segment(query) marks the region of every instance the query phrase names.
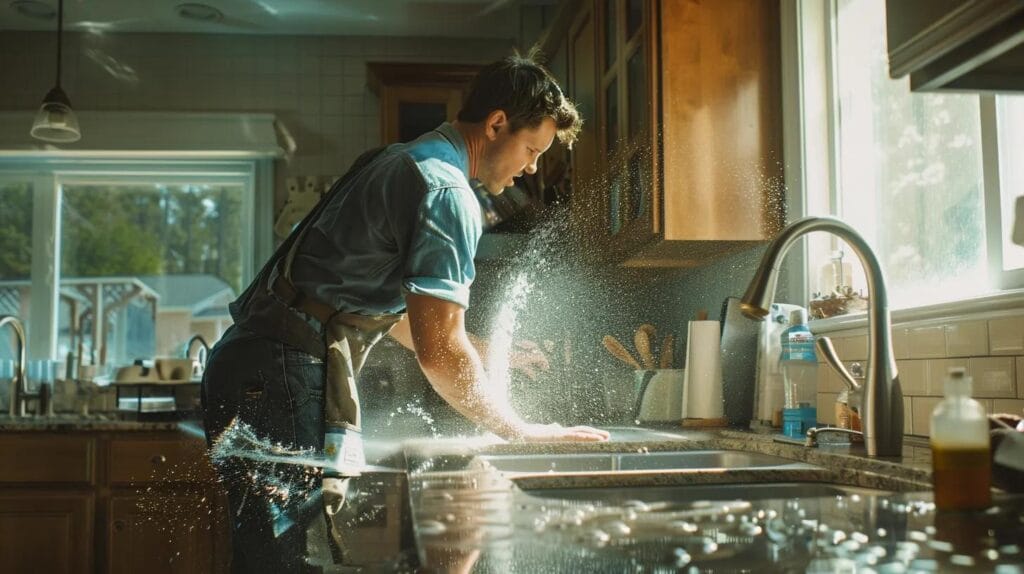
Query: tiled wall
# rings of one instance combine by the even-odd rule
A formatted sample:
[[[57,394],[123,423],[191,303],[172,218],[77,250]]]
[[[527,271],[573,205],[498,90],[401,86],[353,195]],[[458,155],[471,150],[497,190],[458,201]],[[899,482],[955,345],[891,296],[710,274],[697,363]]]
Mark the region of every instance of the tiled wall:
[[[1004,412],[1024,414],[1024,315],[1014,315],[993,318],[973,317],[894,325],[893,344],[904,400],[905,434],[928,436],[931,412],[942,397],[945,376],[950,367],[964,367],[973,379],[973,395],[990,412]],[[840,377],[823,362],[818,369],[818,417],[821,422],[835,424],[834,404],[838,394],[844,387]],[[855,361],[867,366],[868,344],[866,329],[829,333],[840,359],[848,366]]]
[[[379,100],[367,87],[366,62],[487,63],[509,53],[513,39],[482,40],[393,37],[346,37],[186,34],[95,34],[65,33],[62,85],[77,110],[271,112],[294,141],[295,150],[277,164],[277,207],[285,202],[284,179],[293,176],[329,176],[341,174],[363,150],[379,145]],[[0,68],[5,89],[0,90],[0,110],[27,110],[29,119],[54,81],[53,34],[5,31],[0,36]]]

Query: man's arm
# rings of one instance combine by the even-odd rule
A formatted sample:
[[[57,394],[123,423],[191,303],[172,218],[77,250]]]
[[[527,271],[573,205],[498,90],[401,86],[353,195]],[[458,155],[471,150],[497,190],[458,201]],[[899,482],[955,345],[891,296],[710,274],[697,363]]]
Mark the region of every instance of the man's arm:
[[[421,368],[433,387],[452,407],[472,421],[482,425],[501,437],[511,440],[553,441],[562,440],[593,441],[608,439],[608,432],[586,427],[563,428],[557,425],[543,425],[526,423],[513,412],[509,405],[499,403],[485,391],[486,374],[479,356],[466,333],[464,323],[464,309],[457,304],[430,296],[406,294],[407,318],[392,330],[392,335],[402,344],[411,343]]]
[[[537,371],[549,370],[550,366],[546,356],[541,352],[536,343],[529,341],[519,341],[512,350],[509,359],[509,367],[513,369],[519,369],[529,378],[535,380],[537,376]],[[389,334],[404,347],[412,351],[416,350],[412,336],[408,313],[392,329]],[[470,343],[476,351],[478,356],[482,358],[487,356],[488,345],[486,340],[469,332],[465,332]]]

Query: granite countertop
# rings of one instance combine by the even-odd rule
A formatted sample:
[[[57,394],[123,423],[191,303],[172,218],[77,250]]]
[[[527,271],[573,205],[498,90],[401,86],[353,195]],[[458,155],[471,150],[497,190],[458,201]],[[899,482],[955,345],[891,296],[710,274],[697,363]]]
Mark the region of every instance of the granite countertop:
[[[612,442],[587,444],[499,444],[468,440],[406,442],[414,528],[420,562],[439,571],[505,572],[510,571],[578,572],[673,571],[692,566],[725,570],[774,569],[786,571],[934,571],[960,568],[972,571],[1020,571],[1024,564],[1020,543],[1024,538],[1024,497],[997,493],[992,508],[980,513],[938,513],[930,499],[930,452],[925,443],[906,440],[903,457],[869,458],[850,447],[828,446],[812,448],[776,442],[770,433],[734,431],[661,431],[646,440],[613,431]],[[737,450],[787,458],[795,464],[768,468],[566,472],[499,472],[476,455],[654,452],[684,450]],[[785,486],[766,495],[757,493],[759,486]],[[716,492],[705,500],[693,499],[695,493]]]
[[[32,415],[12,418],[8,415],[0,415],[0,432],[101,432],[105,431],[122,432],[157,431],[172,431],[179,430],[179,425],[188,424],[201,427],[201,423],[193,420],[184,421],[176,420],[145,420],[141,421],[123,419],[120,415],[108,414],[83,415],[79,414],[57,414],[48,416]]]

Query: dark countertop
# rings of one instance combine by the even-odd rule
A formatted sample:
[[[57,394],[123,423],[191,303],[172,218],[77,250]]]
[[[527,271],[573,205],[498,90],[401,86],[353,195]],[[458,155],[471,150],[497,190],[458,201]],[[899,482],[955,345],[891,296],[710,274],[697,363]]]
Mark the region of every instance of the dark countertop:
[[[609,443],[533,445],[438,440],[406,443],[412,511],[420,562],[441,571],[503,572],[579,572],[672,571],[692,567],[720,570],[815,571],[827,572],[866,569],[879,572],[928,571],[1020,571],[1024,566],[1024,497],[997,494],[990,510],[976,513],[942,513],[935,511],[930,492],[930,452],[925,443],[908,441],[903,457],[872,459],[846,447],[809,448],[776,442],[769,433],[722,431],[663,431],[662,435],[638,443],[626,432]],[[789,468],[603,472],[502,474],[473,455],[587,452],[644,452],[719,449],[756,452],[808,463]],[[757,493],[764,485],[781,486],[765,495]],[[704,500],[694,499],[694,492],[715,492]]]
[[[182,423],[201,428],[201,421],[191,420],[124,420],[120,415],[108,414],[83,415],[77,414],[57,414],[50,416],[42,416],[34,415],[12,418],[8,415],[0,415],[0,432],[102,432],[106,431],[121,432],[158,431],[178,431]]]

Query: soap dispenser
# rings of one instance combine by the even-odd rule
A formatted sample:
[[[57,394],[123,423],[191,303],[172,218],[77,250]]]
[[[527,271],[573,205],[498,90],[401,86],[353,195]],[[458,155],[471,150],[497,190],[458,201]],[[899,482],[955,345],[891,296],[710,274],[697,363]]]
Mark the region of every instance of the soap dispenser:
[[[934,500],[938,510],[972,510],[985,508],[991,504],[991,466],[988,425],[985,410],[979,402],[971,398],[972,381],[963,368],[950,368],[945,383],[945,398],[937,405],[932,414],[930,429],[930,442],[932,453]]]

